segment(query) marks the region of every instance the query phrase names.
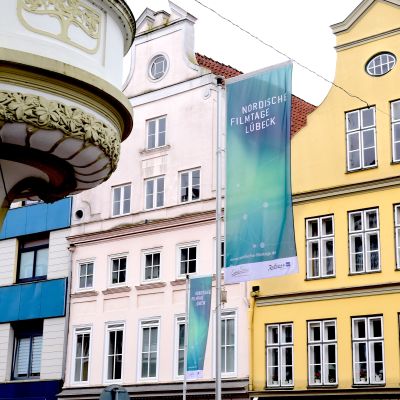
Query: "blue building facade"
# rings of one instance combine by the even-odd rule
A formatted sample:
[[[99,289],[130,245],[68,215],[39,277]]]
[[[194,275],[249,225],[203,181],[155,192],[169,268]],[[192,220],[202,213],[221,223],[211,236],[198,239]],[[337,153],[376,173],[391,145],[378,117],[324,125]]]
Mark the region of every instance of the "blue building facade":
[[[67,324],[66,316],[67,312],[68,278],[70,271],[70,254],[67,240],[70,224],[72,198],[66,198],[52,204],[37,203],[11,209],[4,222],[0,235],[0,399],[43,400],[55,400],[62,386],[64,375],[64,361],[66,344]]]

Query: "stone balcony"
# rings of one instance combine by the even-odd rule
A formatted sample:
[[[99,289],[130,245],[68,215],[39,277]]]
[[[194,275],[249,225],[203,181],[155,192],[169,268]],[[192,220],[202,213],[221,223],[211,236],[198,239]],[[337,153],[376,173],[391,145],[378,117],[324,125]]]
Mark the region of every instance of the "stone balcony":
[[[2,21],[0,28],[0,204],[3,216],[13,200],[24,198],[39,198],[50,202],[70,194],[89,189],[105,181],[116,168],[119,156],[120,142],[128,136],[132,127],[131,105],[121,91],[123,58],[131,46],[135,33],[135,20],[124,0],[9,0],[1,2]]]

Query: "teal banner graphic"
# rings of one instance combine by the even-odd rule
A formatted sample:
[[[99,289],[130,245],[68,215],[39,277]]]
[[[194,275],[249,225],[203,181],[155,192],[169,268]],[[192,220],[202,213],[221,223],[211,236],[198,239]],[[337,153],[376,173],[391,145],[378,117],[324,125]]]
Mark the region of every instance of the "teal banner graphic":
[[[226,81],[227,110],[226,143],[226,192],[225,225],[226,265],[224,278],[227,283],[253,280],[290,274],[298,272],[298,267],[294,237],[291,189],[290,160],[291,92],[292,62],[287,62],[256,72],[239,76]]]
[[[205,353],[207,342],[211,302],[211,294],[212,280],[211,276],[205,276],[203,277],[190,277],[189,304],[188,329],[188,335],[187,362],[186,375],[187,379],[195,379],[203,377],[203,373]]]

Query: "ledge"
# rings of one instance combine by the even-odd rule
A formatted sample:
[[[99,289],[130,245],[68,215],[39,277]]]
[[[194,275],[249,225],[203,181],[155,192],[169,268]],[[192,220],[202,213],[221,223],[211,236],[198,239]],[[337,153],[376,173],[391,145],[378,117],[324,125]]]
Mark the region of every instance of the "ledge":
[[[180,278],[182,279],[177,279],[173,281],[170,281],[171,286],[175,286],[184,285],[186,283],[186,279],[184,278]]]
[[[71,294],[71,298],[75,298],[90,297],[96,296],[98,295],[98,291],[92,290],[87,290],[89,291],[76,292]]]
[[[151,155],[157,153],[161,153],[170,149],[172,147],[168,144],[163,146],[157,147],[150,149],[144,149],[139,152],[140,154],[144,156],[147,155]]]
[[[157,288],[164,287],[167,285],[165,282],[152,282],[154,283],[139,284],[141,285],[135,286],[136,290],[140,290],[138,291],[144,290]]]
[[[131,287],[127,286],[118,286],[120,287],[115,287],[109,288],[101,292],[105,295],[117,293],[129,292],[131,291]]]

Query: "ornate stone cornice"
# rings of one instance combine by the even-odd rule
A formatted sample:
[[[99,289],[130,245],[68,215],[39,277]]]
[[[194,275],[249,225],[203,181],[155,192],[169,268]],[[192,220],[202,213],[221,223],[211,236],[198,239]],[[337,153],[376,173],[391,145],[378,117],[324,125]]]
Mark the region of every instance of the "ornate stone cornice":
[[[7,122],[14,123],[25,123],[36,129],[28,129],[28,135],[33,134],[35,130],[40,129],[50,130],[57,129],[61,131],[68,137],[75,138],[99,147],[110,160],[112,171],[116,168],[119,156],[120,148],[120,138],[116,131],[104,123],[93,116],[76,107],[69,106],[46,98],[41,96],[4,91],[0,91],[0,126]]]

